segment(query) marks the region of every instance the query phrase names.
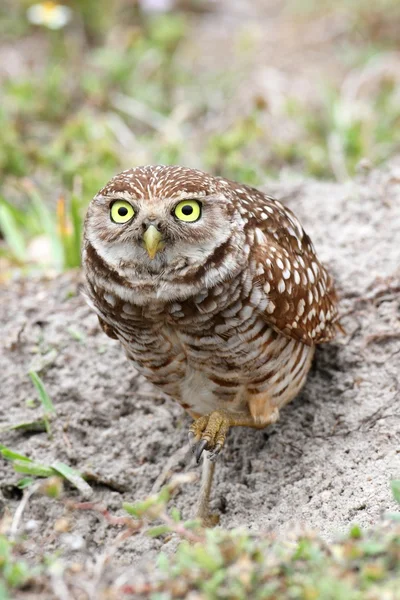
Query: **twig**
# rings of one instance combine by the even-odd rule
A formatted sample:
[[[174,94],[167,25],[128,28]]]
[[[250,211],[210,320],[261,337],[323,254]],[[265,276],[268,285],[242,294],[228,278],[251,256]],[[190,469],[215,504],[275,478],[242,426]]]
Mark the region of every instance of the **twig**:
[[[378,333],[367,336],[364,343],[364,348],[368,346],[369,344],[382,341],[391,340],[396,340],[400,339],[400,331],[392,331],[388,331],[378,332]]]
[[[91,471],[85,470],[82,474],[85,480],[92,484],[101,485],[115,491],[122,493],[127,491],[127,486],[111,478],[104,477],[95,473]]]
[[[69,592],[68,588],[63,576],[64,569],[60,570],[63,564],[58,561],[51,565],[49,569],[51,583],[54,595],[60,600],[71,600],[71,596]]]
[[[154,482],[151,490],[151,494],[157,493],[170,475],[171,470],[177,465],[178,465],[181,459],[187,459],[189,455],[192,455],[190,448],[188,449],[185,445],[182,446],[175,452],[170,456],[161,472],[158,476]]]
[[[165,512],[160,515],[160,519],[167,525],[172,528],[170,529],[175,533],[181,538],[185,539],[188,541],[195,543],[204,542],[204,537],[197,535],[188,529],[182,524],[176,522]]]
[[[22,499],[15,512],[12,523],[10,529],[10,541],[15,541],[18,530],[19,525],[24,511],[31,497],[39,488],[41,484],[39,482],[32,485],[25,489],[23,495]]]
[[[103,516],[111,525],[118,526],[125,526],[134,532],[138,530],[142,527],[143,523],[141,520],[134,520],[129,517],[116,517],[111,514],[105,506],[101,504],[97,504],[93,502],[85,502],[77,503],[69,501],[65,502],[66,507],[72,510],[90,510],[95,512]]]
[[[396,406],[399,400],[399,395],[397,394],[390,403],[385,406],[379,408],[371,414],[363,418],[356,430],[360,430],[365,425],[369,425],[369,429],[371,429],[375,426],[378,421],[389,417],[396,416],[400,415],[390,415],[392,414],[386,415],[381,413],[388,408],[393,408],[391,407]]]
[[[378,301],[393,300],[398,300],[400,289],[398,272],[396,270],[395,274],[384,279],[375,279],[362,295],[346,294],[342,294],[342,300],[349,299],[353,301],[353,307],[341,315],[342,318],[358,311],[359,306],[363,304],[374,303]]]

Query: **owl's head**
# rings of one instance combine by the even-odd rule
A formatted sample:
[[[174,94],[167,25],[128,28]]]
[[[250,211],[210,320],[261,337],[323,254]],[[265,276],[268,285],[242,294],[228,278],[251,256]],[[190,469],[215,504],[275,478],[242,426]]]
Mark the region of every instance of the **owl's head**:
[[[169,270],[177,271],[201,267],[230,239],[234,230],[240,229],[240,222],[234,210],[229,189],[220,180],[193,169],[174,166],[146,166],[125,171],[114,177],[93,199],[88,210],[85,227],[85,237],[105,263],[118,271],[133,271],[143,273],[155,274]]]

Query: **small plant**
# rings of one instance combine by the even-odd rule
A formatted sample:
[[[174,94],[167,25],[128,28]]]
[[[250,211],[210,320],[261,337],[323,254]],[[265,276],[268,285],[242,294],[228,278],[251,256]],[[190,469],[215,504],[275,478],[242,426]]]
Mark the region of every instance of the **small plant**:
[[[170,500],[179,487],[189,482],[193,482],[196,477],[194,474],[190,473],[174,477],[167,485],[163,487],[159,493],[151,496],[145,500],[134,503],[123,503],[124,510],[130,515],[136,519],[145,521],[148,523],[153,523],[157,521],[162,521],[162,524],[151,527],[146,530],[146,534],[152,537],[158,537],[165,534],[176,533],[185,539],[193,541],[201,541],[201,538],[192,532],[202,528],[200,520],[192,519],[182,522],[180,512],[173,506],[168,514],[167,505]]]
[[[41,567],[31,567],[26,560],[21,559],[13,554],[13,543],[4,535],[0,534],[0,600],[12,600],[8,594],[6,589],[13,590],[26,586],[29,581],[34,579],[41,573]]]
[[[0,431],[20,430],[21,431],[36,431],[34,432],[46,431],[49,437],[51,437],[51,419],[55,416],[56,412],[54,405],[46,390],[44,383],[38,374],[34,371],[30,371],[29,375],[38,393],[39,398],[43,411],[43,415],[41,418],[30,421],[25,421],[20,423],[8,425],[0,428]]]
[[[80,249],[82,230],[82,222],[80,201],[72,195],[68,204],[63,196],[59,198],[54,213],[48,206],[36,188],[28,182],[24,182],[25,191],[28,196],[27,204],[23,207],[19,208],[0,197],[0,227],[14,261],[22,265],[44,267],[61,271],[66,269],[80,266]],[[32,245],[36,242],[36,250]]]
[[[205,153],[205,160],[207,167],[217,174],[223,175],[234,180],[247,182],[249,184],[260,184],[262,171],[261,163],[256,160],[251,160],[252,151],[250,150],[253,143],[261,140],[263,133],[258,121],[258,113],[255,111],[253,115],[240,119],[227,130],[214,135],[209,140]]]
[[[46,390],[43,382],[38,374],[34,371],[30,371],[29,374],[33,383],[36,388],[38,392],[39,398],[43,408],[44,413],[43,416],[43,421],[46,430],[49,436],[51,436],[51,429],[49,420],[53,414],[55,416],[55,408]]]
[[[354,175],[361,160],[367,158],[372,165],[378,165],[400,150],[400,136],[397,131],[400,120],[400,111],[398,101],[398,82],[395,75],[385,63],[383,56],[381,62],[375,56],[375,64],[372,60],[363,69],[355,68],[353,73],[349,73],[346,91],[341,93],[334,89],[326,88],[319,102],[312,110],[300,101],[289,98],[286,104],[286,115],[293,123],[296,134],[289,143],[274,142],[273,151],[280,159],[296,165],[300,163],[307,172],[317,177],[327,177],[342,180]],[[364,87],[359,84],[359,80],[364,83]]]
[[[394,498],[399,505],[400,505],[400,479],[395,479],[397,480],[392,480],[391,485],[391,487]]]
[[[61,462],[56,461],[50,465],[43,463],[34,461],[26,456],[8,448],[0,443],[0,453],[5,459],[10,461],[15,471],[32,477],[41,477],[46,478],[57,477],[61,477],[67,480],[82,493],[86,498],[92,495],[92,489],[79,472],[65,464]],[[26,478],[23,482],[23,488],[27,483]]]
[[[238,599],[255,598],[260,600],[277,598],[306,600],[321,598],[358,600],[383,598],[397,600],[400,578],[400,527],[394,520],[389,526],[379,524],[367,532],[354,524],[342,539],[327,544],[315,534],[304,534],[286,541],[278,540],[273,536],[241,530],[204,529],[199,521],[183,521],[177,509],[168,505],[181,485],[193,481],[194,475],[190,473],[174,477],[160,492],[142,501],[123,504],[128,516],[114,516],[104,505],[94,502],[75,503],[61,498],[59,476],[53,476],[25,492],[25,501],[36,492],[59,500],[71,511],[91,511],[104,518],[110,527],[122,528],[113,543],[106,549],[103,559],[108,564],[117,546],[133,535],[144,534],[154,537],[176,536],[181,540],[174,555],[160,553],[154,566],[143,572],[139,579],[133,568],[121,578],[108,585],[107,594],[117,598],[147,598],[151,600],[185,598],[192,593],[200,600]],[[13,520],[9,537],[0,535],[0,573],[4,581],[1,599],[7,598],[6,593],[29,585],[33,589],[52,589],[54,569],[62,569],[64,589],[69,589],[68,584],[76,585],[76,577],[62,559],[27,561],[20,558],[17,544],[13,541],[22,512],[24,498]],[[89,572],[84,575],[86,582],[95,576],[96,594],[101,598],[104,591],[96,573]],[[30,459],[2,447],[2,454],[14,461],[25,462]],[[392,481],[393,496],[399,501],[399,480]]]

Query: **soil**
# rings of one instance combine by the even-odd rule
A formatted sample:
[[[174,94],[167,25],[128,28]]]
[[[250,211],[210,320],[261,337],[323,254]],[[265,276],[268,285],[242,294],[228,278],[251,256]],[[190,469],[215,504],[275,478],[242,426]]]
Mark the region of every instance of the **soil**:
[[[385,512],[395,509],[390,490],[390,479],[400,474],[400,300],[399,242],[400,236],[400,159],[381,170],[363,174],[354,182],[339,184],[302,180],[267,184],[266,189],[294,210],[315,244],[319,256],[334,274],[341,299],[342,324],[347,332],[332,343],[319,347],[305,389],[282,413],[279,423],[262,431],[238,428],[232,432],[217,465],[212,505],[221,515],[221,527],[242,527],[281,534],[305,527],[318,530],[326,538],[334,537],[354,522],[367,527],[379,521]],[[44,432],[2,432],[1,443],[46,464],[61,460],[89,476],[94,492],[92,500],[106,505],[113,514],[123,514],[121,502],[142,499],[151,493],[154,483],[168,464],[167,480],[173,472],[198,471],[185,453],[189,417],[175,404],[135,373],[118,343],[103,335],[94,316],[79,293],[80,274],[76,272],[49,279],[16,280],[1,290],[0,314],[2,329],[0,424],[30,422],[41,415],[41,407],[29,407],[37,394],[27,373],[31,368],[39,372],[56,408],[52,439]],[[66,512],[63,503],[34,495],[24,513],[20,529],[33,528],[36,534],[27,547],[28,554],[50,553],[59,547],[70,560],[96,559],[117,532],[95,513],[84,511]],[[119,548],[111,567],[117,571],[156,555],[163,542],[140,535],[127,539]],[[15,483],[21,478],[7,461],[0,462],[0,502],[13,514],[22,496]],[[197,481],[182,488],[173,503],[190,518],[198,489]],[[69,520],[70,532],[56,532],[55,525],[63,516]],[[67,498],[81,499],[79,492],[66,485]]]

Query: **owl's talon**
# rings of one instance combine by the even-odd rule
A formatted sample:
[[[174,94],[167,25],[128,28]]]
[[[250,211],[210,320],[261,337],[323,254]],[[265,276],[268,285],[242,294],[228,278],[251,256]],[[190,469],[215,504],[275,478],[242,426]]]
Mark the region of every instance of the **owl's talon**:
[[[209,454],[209,459],[211,462],[215,462],[217,459],[222,449],[222,445],[218,444]]]
[[[230,426],[235,423],[230,415],[224,411],[215,411],[207,415],[205,415],[195,420],[190,428],[189,435],[189,441],[198,463],[204,450],[209,451],[209,459],[214,462],[222,449]]]
[[[202,434],[205,429],[208,422],[208,416],[206,415],[198,418],[193,422],[189,430],[189,439],[193,439],[192,436],[193,436],[197,439],[195,440],[200,440]]]
[[[199,463],[201,456],[203,452],[206,448],[209,442],[205,439],[201,439],[196,445],[194,449],[195,459],[196,457],[196,462]]]

